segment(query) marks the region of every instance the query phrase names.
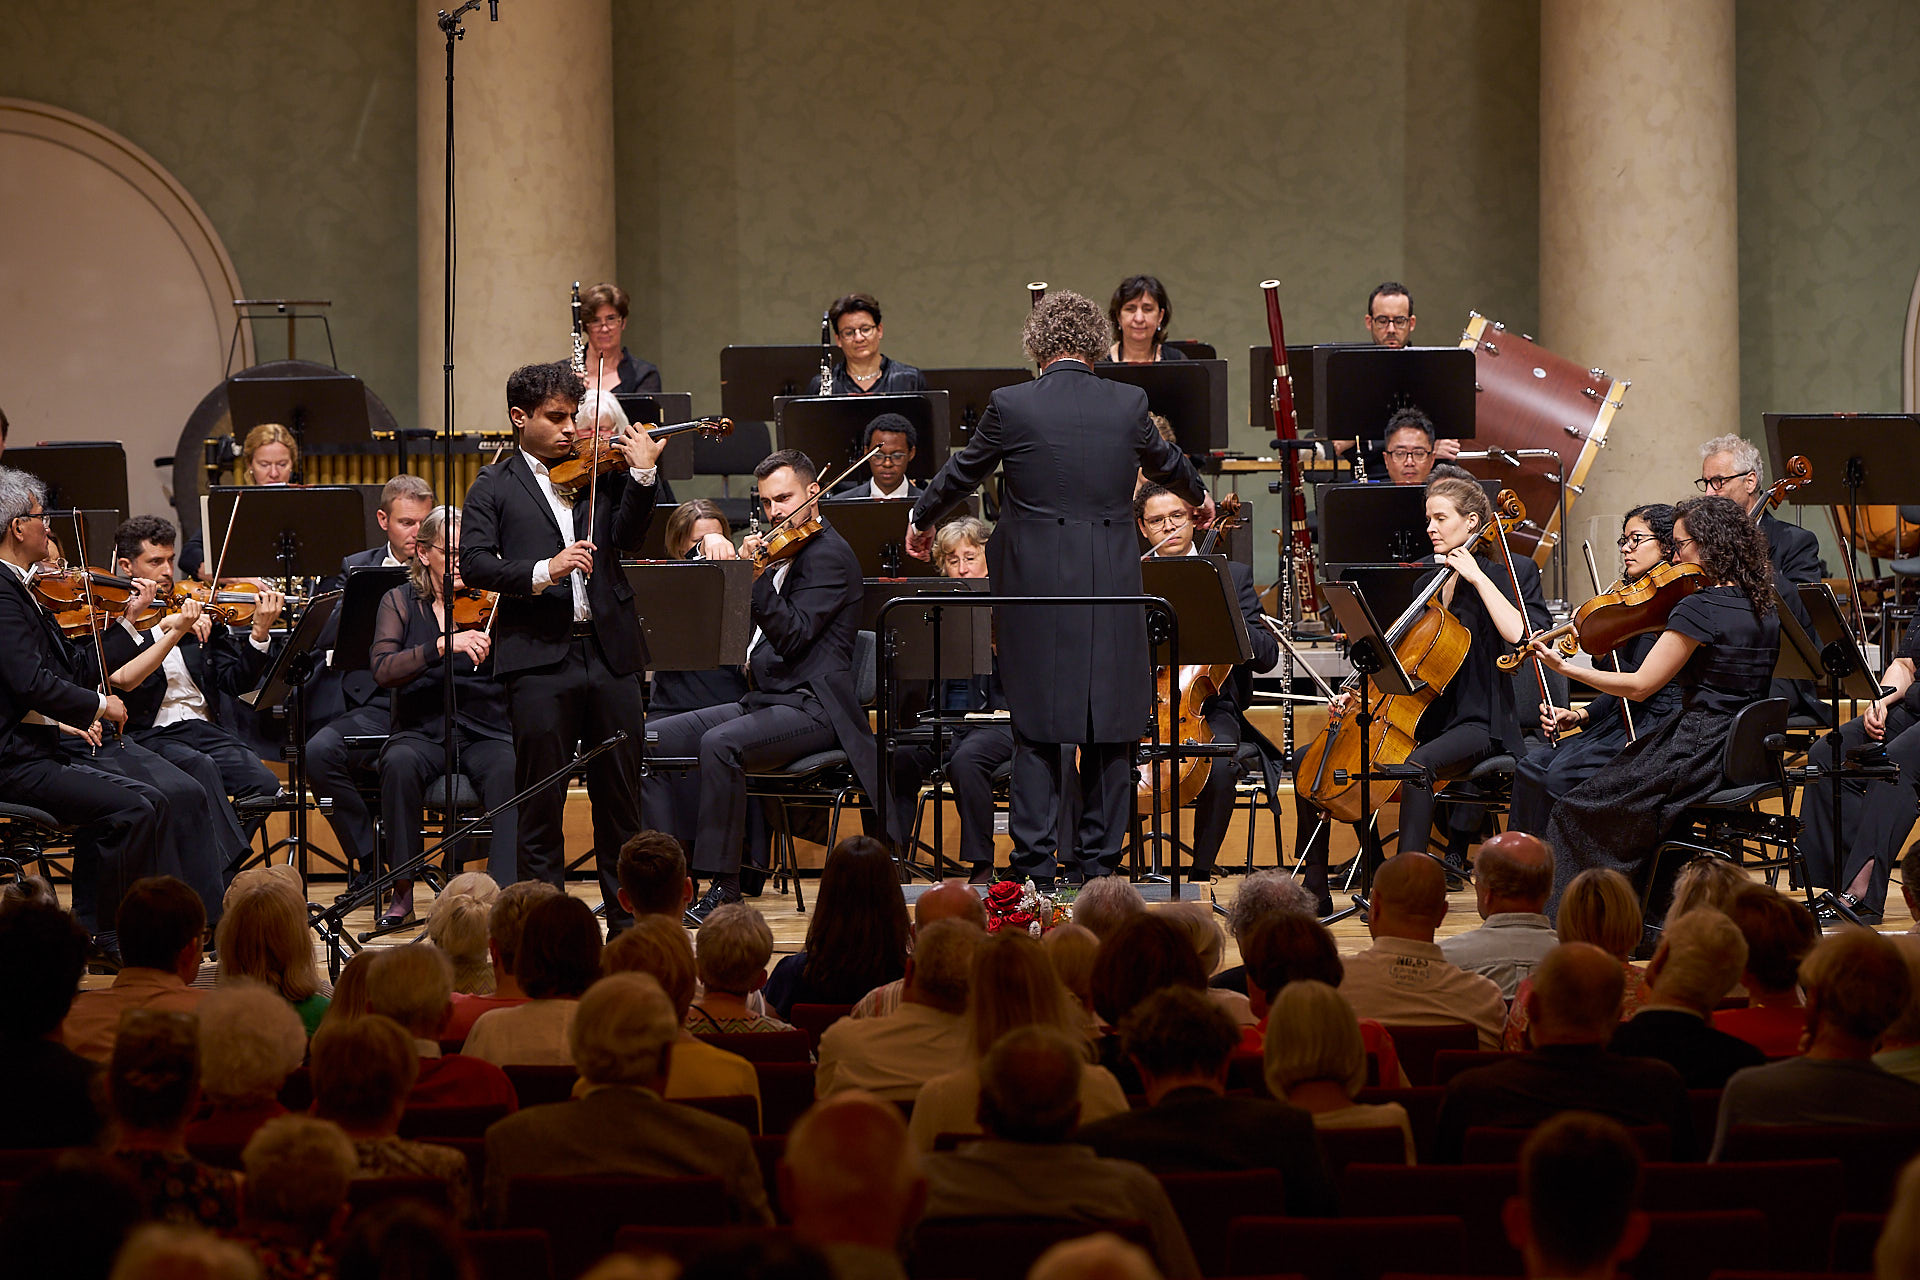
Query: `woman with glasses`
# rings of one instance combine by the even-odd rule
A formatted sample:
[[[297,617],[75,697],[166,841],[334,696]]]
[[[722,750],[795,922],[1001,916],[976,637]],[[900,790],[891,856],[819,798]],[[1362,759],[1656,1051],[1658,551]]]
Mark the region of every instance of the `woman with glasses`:
[[[1118,363],[1140,364],[1186,359],[1186,354],[1164,342],[1171,320],[1171,306],[1167,290],[1155,276],[1141,274],[1127,277],[1114,289],[1107,313],[1118,339],[1109,347],[1109,360]]]
[[[581,313],[586,330],[585,379],[588,392],[607,391],[615,394],[657,392],[662,389],[661,373],[655,365],[633,357],[624,345],[624,333],[630,310],[630,296],[616,284],[598,283],[581,291]]]
[[[1580,678],[1603,693],[1643,702],[1672,683],[1680,689],[1681,709],[1642,733],[1596,773],[1561,797],[1543,834],[1556,853],[1555,886],[1548,913],[1556,912],[1561,893],[1581,871],[1610,867],[1639,885],[1656,872],[1655,851],[1677,826],[1684,811],[1719,787],[1724,746],[1737,711],[1766,695],[1778,652],[1779,632],[1766,540],[1742,506],[1722,496],[1687,498],[1676,507],[1671,544],[1676,561],[1701,566],[1709,583],[1675,607],[1650,650],[1634,672],[1579,671]],[[1662,920],[1671,891],[1672,866],[1649,898],[1648,921]],[[1550,643],[1531,646],[1549,667],[1572,675],[1572,668]]]
[[[860,395],[911,392],[927,389],[920,370],[882,355],[880,348],[884,337],[880,304],[871,295],[852,293],[836,299],[827,312],[833,341],[844,357],[834,368],[831,385],[823,390],[817,373],[809,382],[809,395]]]
[[[1580,710],[1541,705],[1542,730],[1566,734],[1578,728],[1579,733],[1533,751],[1515,769],[1509,822],[1514,831],[1544,832],[1557,800],[1600,770],[1635,738],[1650,732],[1680,708],[1680,688],[1671,682],[1641,702],[1611,694],[1600,694]],[[1647,504],[1627,513],[1619,543],[1625,581],[1633,582],[1674,557],[1674,508],[1666,504]],[[1659,633],[1651,632],[1635,637],[1599,663],[1603,668],[1626,672],[1638,671],[1655,645]]]

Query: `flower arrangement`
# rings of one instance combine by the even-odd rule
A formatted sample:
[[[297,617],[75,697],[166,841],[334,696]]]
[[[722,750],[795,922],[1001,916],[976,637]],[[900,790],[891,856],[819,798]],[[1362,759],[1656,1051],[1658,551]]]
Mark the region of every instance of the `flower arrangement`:
[[[1067,919],[1067,909],[1051,894],[1041,892],[1032,880],[1023,881],[1003,880],[991,886],[984,898],[988,933],[996,933],[1005,928],[1024,930],[1036,937]]]

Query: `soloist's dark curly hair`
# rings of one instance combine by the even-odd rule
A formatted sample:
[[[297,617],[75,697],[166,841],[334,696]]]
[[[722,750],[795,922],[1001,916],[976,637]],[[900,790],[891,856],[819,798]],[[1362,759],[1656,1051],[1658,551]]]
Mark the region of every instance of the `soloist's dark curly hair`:
[[[1676,510],[1672,505],[1663,503],[1652,503],[1638,506],[1628,511],[1623,518],[1623,533],[1627,522],[1637,518],[1644,522],[1660,545],[1664,559],[1671,561],[1675,555],[1673,528]]]
[[[1739,586],[1747,596],[1757,618],[1774,610],[1773,582],[1767,540],[1752,517],[1732,500],[1715,495],[1687,498],[1674,508],[1675,522],[1685,522],[1687,537],[1698,541],[1700,559],[1705,570],[1717,580]]]

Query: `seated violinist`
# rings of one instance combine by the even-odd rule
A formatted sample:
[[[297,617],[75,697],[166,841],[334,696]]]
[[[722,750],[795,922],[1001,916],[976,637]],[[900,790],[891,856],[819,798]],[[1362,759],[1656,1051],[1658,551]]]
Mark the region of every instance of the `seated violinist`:
[[[159,669],[126,694],[128,737],[188,771],[209,760],[223,782],[222,796],[277,795],[280,785],[253,749],[221,721],[221,694],[238,695],[255,687],[267,670],[272,628],[284,608],[284,597],[275,589],[260,590],[246,639],[218,623],[214,611],[205,612],[164,658]],[[158,626],[144,629],[135,621],[156,595],[170,596],[175,585],[175,528],[160,517],[140,516],[123,523],[115,532],[116,573],[139,583],[119,624],[103,633],[103,648],[110,665],[120,665],[161,639]]]
[[[452,637],[452,661],[448,660],[444,601],[440,598],[451,550],[457,557],[459,514],[454,508],[450,531],[447,507],[435,507],[420,527],[416,558],[408,570],[409,582],[390,590],[381,600],[370,657],[373,676],[381,688],[393,690],[390,735],[378,758],[381,802],[393,867],[406,866],[421,852],[420,818],[430,783],[446,776],[446,678],[451,669],[454,686],[454,735],[459,773],[472,781],[483,808],[490,811],[514,796],[514,749],[504,687],[491,674],[489,633],[481,626],[458,630]],[[517,879],[515,812],[510,807],[492,818],[487,872],[501,885]],[[412,880],[399,880],[381,924],[405,924],[412,916]],[[453,564],[455,591],[464,587],[456,559]]]
[[[1215,743],[1239,744],[1251,730],[1244,722],[1244,709],[1252,703],[1252,675],[1273,670],[1280,660],[1279,644],[1266,626],[1250,568],[1230,560],[1227,565],[1252,645],[1252,659],[1235,666],[1217,695],[1207,699],[1200,709]],[[1213,758],[1206,782],[1196,801],[1192,868],[1187,875],[1194,881],[1210,880],[1217,855],[1231,820],[1235,786],[1243,770],[1234,759]],[[1199,554],[1190,505],[1160,485],[1148,483],[1134,495],[1135,520],[1154,557],[1172,558]]]
[[[853,654],[864,601],[861,567],[846,539],[817,519],[820,490],[813,462],[795,449],[770,454],[755,470],[760,500],[774,527],[765,539],[748,537],[741,554],[760,561],[751,601],[752,636],[747,651],[748,692],[736,702],[690,711],[650,722],[649,756],[698,758],[698,809],[688,814],[663,773],[653,772],[644,783],[644,805],[652,826],[669,831],[689,847],[692,870],[711,879],[707,891],[686,914],[695,925],[720,905],[741,898],[740,869],[748,806],[746,771],[773,768],[812,753],[837,748],[849,755],[864,792],[873,797],[880,782],[877,754],[866,713],[855,693]],[[777,538],[786,553],[774,561],[767,549]]]

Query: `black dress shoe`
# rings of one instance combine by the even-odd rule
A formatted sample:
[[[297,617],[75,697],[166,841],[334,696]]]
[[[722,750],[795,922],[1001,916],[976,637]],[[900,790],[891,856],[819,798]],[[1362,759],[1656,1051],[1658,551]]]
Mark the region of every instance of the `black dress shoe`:
[[[976,886],[988,886],[995,882],[996,876],[994,868],[989,864],[977,865],[968,880],[969,885]]]
[[[737,888],[716,884],[709,887],[705,894],[685,911],[683,919],[687,927],[698,928],[719,906],[741,901],[742,895]]]

